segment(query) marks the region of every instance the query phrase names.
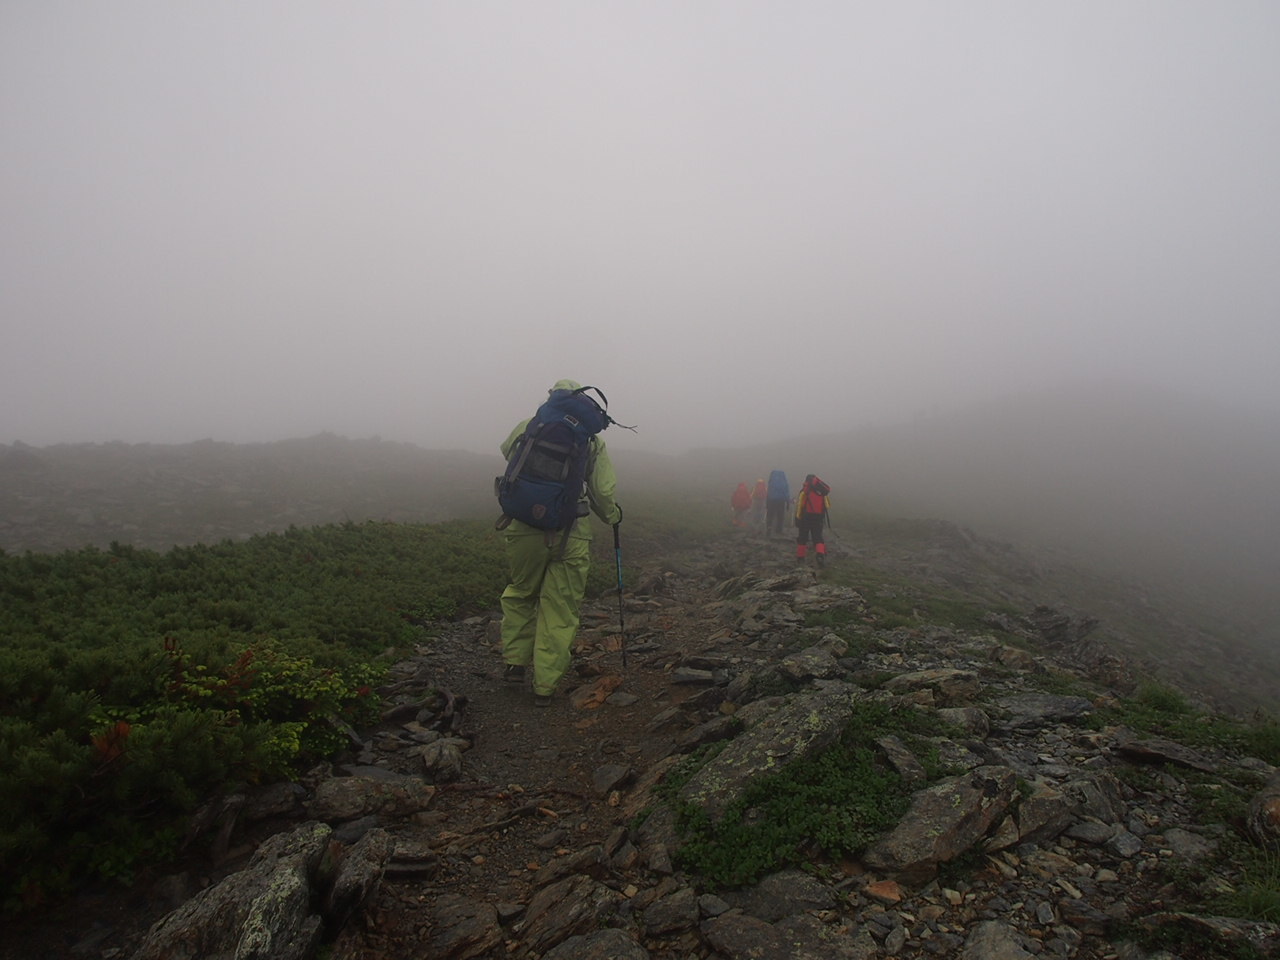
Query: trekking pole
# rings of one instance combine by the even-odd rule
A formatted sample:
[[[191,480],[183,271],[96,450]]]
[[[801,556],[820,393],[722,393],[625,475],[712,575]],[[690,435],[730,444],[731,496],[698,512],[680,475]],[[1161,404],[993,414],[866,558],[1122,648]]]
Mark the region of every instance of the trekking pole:
[[[824,507],[824,515],[827,528],[836,539],[840,540],[839,534],[835,531],[830,516],[829,511]]]
[[[625,637],[623,588],[623,580],[619,528],[620,522],[612,525],[614,540],[619,607],[620,641],[622,666],[626,670],[627,664]]]

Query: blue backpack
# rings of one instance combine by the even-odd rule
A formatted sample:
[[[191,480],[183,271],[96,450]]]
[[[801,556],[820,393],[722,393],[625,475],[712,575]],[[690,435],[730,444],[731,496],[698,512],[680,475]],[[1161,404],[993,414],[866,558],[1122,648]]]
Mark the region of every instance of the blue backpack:
[[[503,513],[494,526],[503,530],[513,518],[546,531],[563,530],[566,536],[574,521],[590,512],[586,504],[581,502],[589,457],[591,439],[614,422],[606,411],[608,400],[597,388],[588,386],[572,390],[554,390],[539,408],[511,449],[505,473],[495,479],[495,492]],[[586,394],[594,390],[604,405]]]

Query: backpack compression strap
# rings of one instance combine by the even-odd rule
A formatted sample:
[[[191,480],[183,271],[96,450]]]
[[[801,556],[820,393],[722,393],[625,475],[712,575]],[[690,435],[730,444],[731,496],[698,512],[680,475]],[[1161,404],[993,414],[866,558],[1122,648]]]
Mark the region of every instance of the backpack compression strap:
[[[608,404],[607,398],[599,388],[592,386],[584,386],[573,391],[574,395],[590,390],[595,392],[603,402],[603,404],[598,404],[604,417],[606,430],[609,425],[615,425],[621,428],[635,432],[638,427],[632,426],[624,425],[613,419],[607,412]]]

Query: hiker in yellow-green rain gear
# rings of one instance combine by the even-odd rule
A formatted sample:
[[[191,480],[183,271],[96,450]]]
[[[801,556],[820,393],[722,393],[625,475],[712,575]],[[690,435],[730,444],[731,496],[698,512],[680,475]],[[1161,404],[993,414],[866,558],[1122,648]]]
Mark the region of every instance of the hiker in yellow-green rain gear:
[[[590,563],[591,525],[585,509],[567,532],[542,530],[513,519],[503,532],[509,567],[509,583],[501,596],[502,620],[501,640],[506,680],[522,683],[530,666],[536,705],[547,706],[558,682],[568,670]],[[605,524],[617,525],[623,514],[615,499],[616,475],[602,436],[590,436],[583,500]],[[499,449],[508,458],[530,421],[519,422]],[[571,380],[559,380],[549,392],[581,389],[581,385]]]

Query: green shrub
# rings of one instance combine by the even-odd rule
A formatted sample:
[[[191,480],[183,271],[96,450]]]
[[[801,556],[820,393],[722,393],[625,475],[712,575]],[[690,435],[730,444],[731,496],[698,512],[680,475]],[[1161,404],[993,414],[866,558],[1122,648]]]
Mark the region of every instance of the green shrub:
[[[1242,750],[1247,754],[1264,760],[1274,766],[1280,766],[1280,721],[1270,717],[1258,716],[1243,725],[1240,736]]]
[[[1190,714],[1192,709],[1185,696],[1179,691],[1173,688],[1153,682],[1143,682],[1132,697],[1135,704],[1156,714],[1171,717],[1180,717]]]
[[[201,708],[214,707],[243,723],[281,726],[280,736],[271,753],[278,756],[286,743],[297,743],[289,761],[311,761],[328,755],[340,748],[345,740],[340,724],[361,724],[377,720],[377,702],[371,691],[380,673],[372,664],[360,664],[341,669],[320,667],[312,658],[290,654],[276,641],[264,641],[238,650],[234,659],[212,670],[204,664],[194,664],[185,655],[175,652],[175,679],[169,690],[172,698]],[[279,775],[286,767],[276,767],[270,771]]]
[[[505,557],[489,523],[460,521],[432,526],[380,523],[344,524],[254,537],[244,542],[180,547],[163,554],[117,544],[51,555],[0,556],[0,901],[10,908],[69,890],[88,877],[126,878],[136,865],[170,853],[186,816],[204,799],[242,783],[270,781],[343,746],[343,724],[360,725],[376,716],[377,661],[386,650],[426,641],[430,621],[490,609],[505,585]]]
[[[784,773],[758,782],[725,815],[720,823],[713,826],[702,809],[686,808],[681,811],[680,825],[688,838],[678,853],[681,864],[716,885],[737,886],[755,881],[764,874],[803,859],[810,844],[831,855],[857,852],[880,832],[893,825],[906,809],[907,797],[896,774],[879,767],[871,750],[843,742],[811,761],[795,765]]]
[[[1280,724],[1273,717],[1259,716],[1246,720],[1197,711],[1181,692],[1160,684],[1144,683],[1132,697],[1096,711],[1087,723],[1097,728],[1109,725],[1125,725],[1142,734],[1165,737],[1193,747],[1225,749],[1250,754],[1274,765],[1280,762]]]

